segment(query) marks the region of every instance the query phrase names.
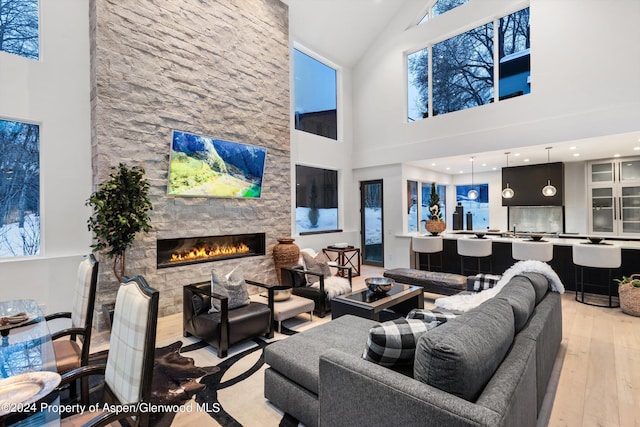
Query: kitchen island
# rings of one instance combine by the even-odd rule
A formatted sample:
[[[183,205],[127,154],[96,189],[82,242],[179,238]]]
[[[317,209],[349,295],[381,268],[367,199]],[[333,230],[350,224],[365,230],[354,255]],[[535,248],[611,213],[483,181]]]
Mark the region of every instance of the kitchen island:
[[[461,238],[476,238],[474,234],[479,233],[485,233],[484,238],[492,240],[492,255],[481,261],[481,271],[500,274],[516,262],[511,254],[513,240],[530,239],[528,233],[517,233],[515,238],[511,233],[494,233],[482,231],[455,231],[443,233],[443,250],[442,265],[434,264],[434,257],[430,260],[433,268],[447,272],[459,274],[461,269],[460,258],[457,253],[457,240]],[[575,268],[572,258],[572,246],[578,244],[590,244],[586,235],[573,235],[561,234],[559,235],[544,235],[543,239],[549,241],[554,245],[553,258],[549,263],[559,276],[567,290],[575,291]],[[640,273],[640,240],[616,238],[607,238],[604,242],[620,245],[622,249],[622,265],[618,273],[614,273],[614,278]],[[605,271],[589,270],[589,281],[595,283],[604,285],[607,280]],[[606,292],[606,286],[585,286],[585,292],[602,294]],[[427,269],[427,255],[422,253],[419,257],[419,265],[413,268]],[[415,260],[415,254],[412,253],[410,259]],[[413,235],[425,235],[422,233],[417,233]]]

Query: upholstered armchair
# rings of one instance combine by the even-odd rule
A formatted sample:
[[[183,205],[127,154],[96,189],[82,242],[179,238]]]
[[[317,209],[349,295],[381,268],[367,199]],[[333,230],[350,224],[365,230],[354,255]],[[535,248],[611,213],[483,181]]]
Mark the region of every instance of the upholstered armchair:
[[[58,373],[64,373],[79,367],[88,365],[97,282],[98,268],[99,264],[94,255],[90,254],[80,263],[77,271],[72,312],[59,312],[45,316],[45,320],[50,321],[63,318],[71,320],[71,327],[57,331],[51,333],[56,361],[56,365]],[[75,383],[71,383],[70,388],[71,395],[76,395]],[[82,395],[86,397],[87,382],[85,378],[82,385],[85,391]]]
[[[340,266],[333,262],[328,262],[322,253],[318,254],[311,249],[302,249],[301,254],[301,264],[293,266],[281,268],[282,284],[292,288],[292,294],[313,300],[315,304],[314,312],[320,317],[325,317],[331,309],[331,298],[350,292],[352,288],[352,271],[351,267]]]
[[[159,292],[149,287],[142,277],[137,276],[130,279],[124,278],[117,294],[109,347],[106,364],[84,366],[70,371],[62,375],[61,386],[89,375],[104,375],[104,384],[103,402],[108,402],[109,406],[98,404],[100,412],[86,412],[62,419],[61,426],[86,425],[90,426],[105,425],[126,419],[130,425],[145,427],[149,425],[149,411],[145,410],[145,406],[136,403],[148,403],[151,397],[157,323]],[[116,412],[109,412],[108,408],[117,408]]]
[[[256,337],[263,336],[270,338],[274,337],[273,316],[274,292],[278,290],[286,289],[286,286],[274,285],[268,285],[245,279],[246,284],[257,286],[266,289],[268,293],[266,304],[253,301],[236,308],[230,308],[228,295],[217,294],[212,292],[210,282],[202,282],[183,286],[183,335],[187,337],[192,335],[201,339],[216,349],[220,358],[226,357],[230,346]],[[212,312],[212,300],[218,308],[218,312]]]

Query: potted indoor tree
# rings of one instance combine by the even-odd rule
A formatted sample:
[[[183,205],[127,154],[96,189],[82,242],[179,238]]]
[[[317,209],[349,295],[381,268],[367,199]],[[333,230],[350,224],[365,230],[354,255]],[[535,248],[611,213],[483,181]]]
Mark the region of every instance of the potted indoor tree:
[[[100,184],[97,191],[91,195],[85,205],[93,207],[93,213],[88,222],[88,229],[94,233],[95,243],[91,246],[94,252],[105,250],[108,257],[113,259],[112,271],[120,283],[126,271],[126,251],[133,243],[138,232],[147,232],[152,228],[148,212],[153,207],[148,197],[149,184],[144,176],[145,170],[139,167],[128,167],[121,162],[117,167],[113,167],[108,179]]]
[[[442,217],[442,213],[440,207],[440,199],[438,194],[436,190],[436,185],[434,181],[431,185],[431,190],[429,202],[429,220],[423,220],[425,223],[425,229],[433,235],[435,236],[444,231],[446,227],[446,224]]]

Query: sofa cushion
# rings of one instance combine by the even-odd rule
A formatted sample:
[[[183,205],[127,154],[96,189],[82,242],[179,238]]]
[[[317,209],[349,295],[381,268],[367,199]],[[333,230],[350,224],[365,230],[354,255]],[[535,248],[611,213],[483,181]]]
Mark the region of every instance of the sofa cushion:
[[[242,270],[240,266],[237,266],[231,271],[224,275],[213,269],[211,273],[211,292],[217,294],[228,297],[228,309],[233,309],[244,306],[249,305],[250,301],[246,284]],[[209,313],[215,313],[220,311],[220,303],[214,298],[212,298]]]
[[[458,313],[447,311],[435,309],[424,309],[416,308],[418,309],[413,309],[407,314],[406,319],[419,319],[424,320],[430,322],[446,323],[448,320],[453,319],[459,315]]]
[[[496,296],[498,298],[502,298],[509,302],[512,308],[514,316],[515,332],[516,334],[524,327],[535,308],[536,301],[536,297],[534,289],[530,282],[526,277],[520,276],[515,276],[500,290]]]
[[[362,356],[364,359],[386,367],[405,366],[412,366],[414,360],[416,345],[419,338],[430,329],[438,325],[438,321],[426,321],[418,319],[410,319],[401,318],[381,323],[373,327],[369,330],[369,334],[364,352]]]
[[[319,376],[319,358],[327,349],[334,348],[361,359],[363,346],[366,342],[368,331],[379,322],[350,315],[345,315],[326,323],[279,341],[269,344],[264,350],[265,362],[283,376],[298,384],[317,395],[319,388],[318,382]]]
[[[305,267],[305,270],[320,274],[326,278],[331,276],[331,272],[330,268],[328,264],[328,260],[322,252],[313,257],[306,252],[301,252]],[[319,276],[309,274],[307,276],[307,280],[310,284],[315,283],[319,281]]]
[[[502,276],[500,275],[496,275],[484,273],[479,273],[481,274],[476,274],[473,278],[473,291],[478,292],[488,289],[493,288],[498,282]]]
[[[534,289],[536,296],[536,305],[541,301],[549,290],[549,280],[543,275],[539,273],[531,272],[525,272],[520,274],[520,276],[523,276],[529,279],[530,282]]]
[[[203,298],[198,294],[194,293],[191,298],[192,300],[192,306],[194,315],[199,315],[206,312],[208,307]]]
[[[414,366],[414,378],[435,387],[469,401],[475,401],[502,361],[513,342],[514,334],[514,316],[510,305],[505,299],[493,298],[466,313],[422,335],[418,341]]]

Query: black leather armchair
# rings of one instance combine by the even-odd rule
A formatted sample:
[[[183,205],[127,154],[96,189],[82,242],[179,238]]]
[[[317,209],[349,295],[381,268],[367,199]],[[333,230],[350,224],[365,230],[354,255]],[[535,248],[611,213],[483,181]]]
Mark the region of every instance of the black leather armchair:
[[[267,304],[252,301],[249,305],[244,306],[233,309],[228,309],[228,297],[211,293],[211,285],[209,281],[186,285],[183,289],[183,335],[187,337],[192,335],[201,339],[216,349],[220,358],[226,357],[229,347],[240,342],[263,335],[268,338],[274,337],[273,316],[274,290],[286,289],[286,286],[274,285],[268,285],[245,279],[246,284],[257,286],[268,290]],[[220,301],[220,311],[216,313],[209,313],[212,298]]]
[[[329,298],[325,289],[325,278],[321,273],[305,270],[301,264],[289,267],[282,267],[281,272],[282,284],[287,287],[291,287],[293,294],[313,300],[315,304],[314,312],[320,317],[325,317],[327,313],[331,311],[331,299]],[[331,268],[337,268],[339,272],[345,272],[347,276],[344,280],[348,280],[349,288],[352,288],[352,271],[351,267],[332,265]],[[307,282],[306,275],[313,275],[319,277],[319,287],[313,287]]]

